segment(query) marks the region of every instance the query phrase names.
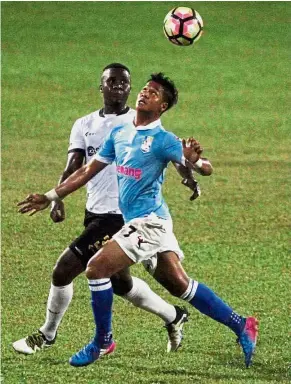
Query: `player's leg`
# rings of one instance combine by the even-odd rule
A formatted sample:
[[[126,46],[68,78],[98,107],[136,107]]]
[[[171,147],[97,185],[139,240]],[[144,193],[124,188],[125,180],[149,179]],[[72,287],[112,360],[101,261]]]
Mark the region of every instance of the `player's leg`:
[[[85,262],[81,260],[71,248],[67,248],[57,261],[52,274],[52,281],[48,298],[47,305],[46,319],[44,324],[39,328],[47,340],[51,340],[55,339],[57,330],[69,306],[73,296],[73,280],[85,270]]]
[[[111,277],[111,281],[114,293],[127,300],[137,307],[154,314],[158,316],[167,324],[171,323],[177,317],[177,312],[174,306],[168,303],[155,293],[151,289],[145,281],[138,278],[130,275],[130,268],[126,268]]]
[[[115,344],[112,338],[112,323],[111,325],[112,315],[113,291],[111,281],[111,276],[130,266],[134,263],[120,247],[115,240],[110,240],[89,260],[86,271],[86,275],[91,293],[91,302],[96,328],[94,339],[82,349],[70,358],[70,364],[77,367],[84,366],[92,363],[104,355],[112,352],[115,348]]]
[[[175,351],[182,346],[183,334],[183,330],[184,324],[188,321],[189,313],[185,307],[175,306],[176,312],[176,316],[170,321],[165,324],[165,327],[168,333],[167,352]],[[142,262],[142,263],[146,270],[150,275],[154,275],[157,267],[157,259],[158,261],[157,255],[155,255],[149,259]],[[168,290],[171,291],[171,280],[167,278],[162,281],[162,275],[161,280],[155,279]],[[187,276],[186,281],[185,286],[187,286]]]
[[[71,249],[67,248],[60,256],[54,268],[52,276],[52,280],[47,302],[46,317],[44,324],[38,330],[23,338],[13,343],[13,347],[17,352],[27,354],[32,354],[44,348],[52,346],[55,343],[57,330],[64,315],[73,297],[73,279],[85,270],[85,266],[81,262],[79,258],[73,253]]]
[[[245,354],[246,367],[250,366],[252,356],[254,351],[257,337],[257,320],[252,317],[246,318],[238,314],[207,286],[188,277],[182,266],[178,256],[175,252],[168,251],[158,254],[157,266],[154,275],[155,279],[160,283],[174,296],[179,297],[188,302],[202,313],[215,320],[227,326],[236,334]]]

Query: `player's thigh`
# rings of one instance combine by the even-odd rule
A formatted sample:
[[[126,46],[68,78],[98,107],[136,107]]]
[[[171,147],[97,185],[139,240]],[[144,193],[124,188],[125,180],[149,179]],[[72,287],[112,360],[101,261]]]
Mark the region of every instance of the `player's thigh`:
[[[86,271],[86,275],[88,279],[92,279],[111,278],[113,275],[134,264],[134,263],[126,254],[115,240],[111,239],[90,259],[87,265]]]
[[[86,212],[85,220],[84,223],[86,227],[79,237],[74,240],[69,247],[72,251],[81,261],[85,269],[90,258],[94,256],[96,253],[104,244],[107,241],[117,232],[122,228],[123,224],[123,219],[121,215],[105,214],[95,214],[88,212]]]
[[[179,297],[185,292],[187,288],[189,283],[189,279],[182,265],[178,256],[175,252],[169,251],[164,251],[166,252],[159,253],[157,257],[157,263],[155,271],[153,275],[156,280],[173,295]]]
[[[73,280],[76,277],[84,271],[85,269],[84,265],[71,249],[67,248],[61,255],[57,261],[52,274],[52,281],[55,286],[62,286],[70,284]]]

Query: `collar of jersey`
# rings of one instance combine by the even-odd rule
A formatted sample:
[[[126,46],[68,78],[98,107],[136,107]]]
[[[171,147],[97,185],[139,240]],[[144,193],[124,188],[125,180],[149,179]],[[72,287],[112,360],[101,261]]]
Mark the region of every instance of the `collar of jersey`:
[[[101,108],[99,111],[99,116],[104,118],[106,116],[119,116],[125,114],[129,111],[129,109],[131,108],[127,107],[125,109],[118,114],[104,114],[104,108]]]
[[[156,128],[157,126],[161,126],[161,121],[162,120],[158,119],[145,126],[136,126],[136,130],[148,130]]]

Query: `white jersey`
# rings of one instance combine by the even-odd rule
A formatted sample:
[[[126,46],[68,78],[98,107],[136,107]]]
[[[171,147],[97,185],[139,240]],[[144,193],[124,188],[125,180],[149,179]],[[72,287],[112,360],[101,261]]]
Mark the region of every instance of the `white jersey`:
[[[70,152],[81,150],[85,154],[86,162],[89,162],[102,145],[105,138],[112,129],[118,125],[127,123],[132,121],[135,115],[135,110],[126,107],[125,112],[119,115],[111,114],[104,115],[103,109],[98,110],[83,117],[78,119],[73,125],[70,137],[70,142],[68,150]],[[119,197],[116,170],[116,164],[110,164],[87,183],[87,198],[86,209],[91,212],[98,214],[105,213],[121,214],[118,204]]]

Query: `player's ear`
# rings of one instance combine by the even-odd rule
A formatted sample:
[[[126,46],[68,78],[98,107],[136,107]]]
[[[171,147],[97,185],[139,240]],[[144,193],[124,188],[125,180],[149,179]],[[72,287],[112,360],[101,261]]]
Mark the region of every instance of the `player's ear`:
[[[103,93],[103,88],[102,84],[100,84],[99,89],[100,93]]]
[[[168,107],[168,103],[167,102],[163,102],[161,105],[161,113],[165,112],[166,111]]]

